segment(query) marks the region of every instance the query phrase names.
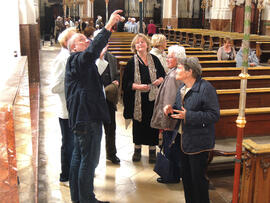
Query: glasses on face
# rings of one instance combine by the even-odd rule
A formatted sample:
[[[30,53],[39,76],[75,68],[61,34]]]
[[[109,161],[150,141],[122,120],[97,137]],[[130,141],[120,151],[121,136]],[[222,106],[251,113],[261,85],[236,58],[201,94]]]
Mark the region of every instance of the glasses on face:
[[[174,57],[170,56],[168,56],[165,58],[169,60],[170,59],[174,59]]]

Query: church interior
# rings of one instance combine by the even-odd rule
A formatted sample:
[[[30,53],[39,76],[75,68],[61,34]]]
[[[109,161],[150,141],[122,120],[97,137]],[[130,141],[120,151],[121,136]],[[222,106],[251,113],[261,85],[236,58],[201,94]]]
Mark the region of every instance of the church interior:
[[[86,27],[96,28],[97,16],[101,16],[103,24],[107,23],[114,10],[123,9],[122,15],[127,23],[128,18],[133,18],[139,27],[136,31],[126,30],[119,32],[115,30],[110,37],[108,50],[117,60],[117,66],[120,77],[119,100],[116,113],[116,135],[115,142],[120,163],[115,164],[106,159],[105,135],[103,131],[99,163],[95,171],[94,190],[96,198],[113,203],[185,203],[185,196],[182,182],[165,184],[157,182],[158,175],[153,171],[155,164],[148,162],[148,149],[142,146],[142,159],[138,162],[131,161],[134,148],[132,134],[132,126],[127,126],[123,113],[123,104],[121,88],[121,78],[128,61],[133,55],[130,48],[133,37],[138,33],[143,33],[151,38],[146,29],[152,19],[156,27],[156,32],[165,35],[167,42],[167,48],[172,45],[180,45],[185,48],[187,57],[197,57],[202,68],[202,78],[207,80],[216,88],[220,107],[220,119],[215,125],[215,148],[211,151],[206,175],[209,181],[209,195],[211,203],[270,203],[270,0],[16,0],[6,2],[4,7],[0,8],[4,28],[0,35],[3,48],[1,61],[0,132],[0,203],[71,203],[70,190],[69,186],[60,184],[59,177],[61,170],[61,131],[56,114],[57,110],[55,104],[58,100],[51,90],[51,81],[54,76],[53,65],[55,59],[61,50],[57,37],[66,27],[74,27],[77,32],[84,34]],[[243,47],[252,51],[259,63],[255,66],[248,64],[248,52],[243,52],[243,65],[237,66],[237,60],[219,60],[217,53],[226,38],[230,38],[235,51],[239,52]],[[62,31],[57,30],[57,19],[61,19]]]

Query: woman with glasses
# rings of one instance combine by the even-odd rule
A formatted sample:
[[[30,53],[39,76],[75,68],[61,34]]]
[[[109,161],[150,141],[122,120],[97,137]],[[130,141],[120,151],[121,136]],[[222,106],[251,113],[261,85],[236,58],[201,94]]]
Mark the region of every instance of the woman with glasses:
[[[182,81],[183,83],[178,89],[174,106],[168,105],[164,107],[164,113],[171,118],[178,120],[178,132],[180,136],[180,167],[182,174],[182,180],[184,188],[185,200],[189,203],[210,203],[208,190],[209,186],[209,182],[206,176],[206,173],[208,162],[209,151],[213,150],[215,145],[215,123],[219,120],[220,110],[217,94],[215,88],[207,81],[201,78],[202,73],[198,58],[194,57],[188,57],[190,58],[183,59],[178,66],[176,73],[176,80]]]

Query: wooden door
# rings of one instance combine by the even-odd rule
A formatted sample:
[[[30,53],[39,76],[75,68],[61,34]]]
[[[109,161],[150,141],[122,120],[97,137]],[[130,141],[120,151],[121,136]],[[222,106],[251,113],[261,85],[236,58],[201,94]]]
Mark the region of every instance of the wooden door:
[[[245,11],[244,4],[237,6],[234,8],[234,15],[233,20],[234,30],[232,31],[237,32],[243,33],[244,31],[244,23]],[[252,3],[251,6],[252,10],[251,15],[251,28],[250,33],[253,34],[257,34],[258,22],[258,14],[257,5],[254,3]]]

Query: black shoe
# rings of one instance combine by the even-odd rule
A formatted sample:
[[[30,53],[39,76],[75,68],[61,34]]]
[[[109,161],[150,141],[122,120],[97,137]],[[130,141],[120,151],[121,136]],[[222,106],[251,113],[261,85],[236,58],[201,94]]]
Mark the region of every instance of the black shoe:
[[[156,163],[156,150],[155,149],[153,150],[149,150],[149,163],[152,164]]]
[[[119,164],[120,163],[120,159],[115,155],[113,156],[107,156],[107,160],[109,160],[114,164]]]
[[[163,178],[159,177],[158,179],[157,177],[157,182],[165,184],[175,184],[180,182],[180,180],[164,180]]]
[[[134,153],[132,159],[133,162],[137,162],[141,160],[141,148],[135,148]]]
[[[97,200],[97,203],[111,203],[108,201],[103,201]]]

